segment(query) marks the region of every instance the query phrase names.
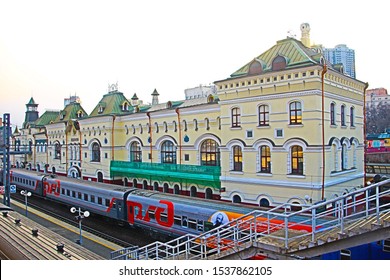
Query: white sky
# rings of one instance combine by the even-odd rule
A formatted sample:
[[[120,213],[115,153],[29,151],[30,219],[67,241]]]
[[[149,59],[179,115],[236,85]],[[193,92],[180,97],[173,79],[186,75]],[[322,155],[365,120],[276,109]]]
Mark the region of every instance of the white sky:
[[[295,32],[297,40],[301,38],[300,24],[306,22],[311,25],[311,41],[329,48],[342,43],[355,50],[357,79],[369,83],[369,88],[382,87],[390,89],[390,83],[387,72],[390,62],[387,43],[389,13],[384,1],[350,1],[332,0],[322,1],[280,0],[276,1],[226,0],[198,0],[194,1],[156,0],[91,1],[75,0],[58,1],[28,0],[0,0],[0,114],[11,113],[11,124],[20,126],[24,119],[25,105],[32,96],[38,104],[40,114],[49,109],[63,110],[63,99],[76,93],[81,99],[83,107],[89,114],[106,92],[109,84],[118,82],[119,89],[129,100],[135,92],[146,103],[151,102],[151,94],[155,87],[160,94],[160,102],[184,99],[184,89],[224,79],[245,64],[271,47],[279,40],[286,38],[289,30]]]

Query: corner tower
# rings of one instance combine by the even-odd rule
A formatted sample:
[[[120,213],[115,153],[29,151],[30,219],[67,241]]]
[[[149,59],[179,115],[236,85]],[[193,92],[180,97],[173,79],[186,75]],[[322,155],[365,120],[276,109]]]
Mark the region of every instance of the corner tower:
[[[35,122],[39,117],[39,112],[37,111],[38,105],[38,103],[37,105],[32,97],[31,98],[30,100],[26,105],[25,120],[23,124],[23,128],[27,128],[25,127],[30,123]]]

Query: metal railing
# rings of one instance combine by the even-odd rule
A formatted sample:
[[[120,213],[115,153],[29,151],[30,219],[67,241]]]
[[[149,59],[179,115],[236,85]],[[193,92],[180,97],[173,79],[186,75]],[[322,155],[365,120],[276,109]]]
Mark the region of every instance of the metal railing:
[[[288,250],[293,243],[302,240],[310,240],[314,243],[317,235],[337,227],[340,233],[344,233],[346,226],[357,220],[375,216],[379,224],[380,213],[390,211],[390,189],[380,187],[390,183],[390,179],[380,182],[306,208],[296,212],[289,212],[290,206],[286,204],[267,211],[254,211],[228,223],[198,236],[192,235],[186,235],[166,243],[156,242],[135,250],[129,250],[122,254],[123,259],[141,260],[150,259],[158,260],[165,259],[200,259],[217,258],[243,250],[263,242],[271,244],[281,250]]]

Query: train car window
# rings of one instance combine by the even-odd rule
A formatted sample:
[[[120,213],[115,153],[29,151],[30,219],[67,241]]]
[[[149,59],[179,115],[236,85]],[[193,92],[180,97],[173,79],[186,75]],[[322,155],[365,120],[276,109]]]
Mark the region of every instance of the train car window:
[[[74,191],[72,191],[72,197],[76,198],[74,197],[76,197],[76,192]]]
[[[383,251],[386,252],[390,252],[390,239],[387,239],[383,240]]]
[[[93,195],[91,195],[90,200],[90,202],[95,203],[95,196]]]
[[[84,200],[87,201],[88,201],[88,194],[84,194]]]
[[[65,189],[62,188],[61,190],[61,194],[64,195],[65,195]]]
[[[197,221],[192,219],[189,219],[188,222],[188,228],[195,229],[197,229]]]
[[[100,197],[98,197],[98,204],[102,205],[102,198]]]
[[[349,250],[343,249],[345,250],[340,250],[340,259],[343,260],[351,260],[351,251]]]
[[[161,213],[160,218],[161,221],[163,222],[167,222],[168,221],[167,214],[163,213]]]
[[[182,216],[182,224],[181,222],[182,227],[187,228],[188,226],[188,217],[186,216]]]
[[[78,192],[78,199],[82,199],[82,193],[80,192]]]
[[[148,213],[150,219],[155,219],[155,211],[149,210]]]
[[[204,229],[203,220],[198,220],[197,223],[197,230],[203,232]]]
[[[110,205],[110,200],[109,199],[105,199],[105,206],[109,207]]]
[[[174,216],[174,224],[177,225],[181,226],[181,217],[177,216]]]
[[[70,190],[68,188],[66,191],[66,195],[69,196],[70,196]]]
[[[204,231],[206,232],[214,228],[214,227],[213,223],[206,221],[204,223]]]

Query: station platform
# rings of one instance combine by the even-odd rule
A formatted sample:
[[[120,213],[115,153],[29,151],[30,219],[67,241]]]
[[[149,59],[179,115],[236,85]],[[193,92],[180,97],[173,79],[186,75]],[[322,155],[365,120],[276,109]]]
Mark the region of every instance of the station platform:
[[[13,211],[7,211],[7,206],[0,204],[1,213],[0,218],[0,255],[1,259],[19,260],[55,260],[59,259],[66,260],[102,260],[109,259],[111,252],[122,247],[87,232],[82,232],[83,240],[83,246],[76,243],[79,238],[79,229],[31,208],[28,209],[28,217],[25,216],[25,212],[24,205],[15,201],[11,201],[11,208]]]

